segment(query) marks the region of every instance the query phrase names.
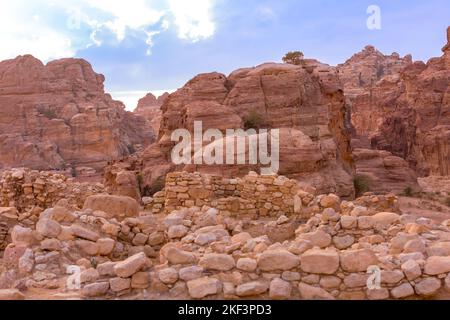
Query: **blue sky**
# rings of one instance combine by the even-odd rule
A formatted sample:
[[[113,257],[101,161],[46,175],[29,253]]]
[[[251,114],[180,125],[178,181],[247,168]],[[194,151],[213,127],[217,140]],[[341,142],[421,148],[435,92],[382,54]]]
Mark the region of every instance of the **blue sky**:
[[[426,60],[434,56],[440,56],[445,42],[445,31],[450,21],[450,0],[352,0],[190,0],[33,0],[7,0],[0,3],[0,40],[2,44],[0,59],[12,58],[20,54],[30,53],[45,61],[57,58],[73,56],[83,58],[91,62],[96,72],[106,75],[106,89],[115,97],[125,101],[129,109],[133,109],[137,99],[149,91],[158,92],[179,88],[197,73],[217,71],[227,74],[237,68],[256,65],[268,61],[279,61],[285,52],[292,50],[302,50],[305,55],[333,65],[343,62],[368,44],[372,44],[385,53],[397,52],[403,55],[411,53],[415,60]],[[366,11],[370,5],[377,5],[381,11],[381,29],[370,30],[365,23],[370,15]]]

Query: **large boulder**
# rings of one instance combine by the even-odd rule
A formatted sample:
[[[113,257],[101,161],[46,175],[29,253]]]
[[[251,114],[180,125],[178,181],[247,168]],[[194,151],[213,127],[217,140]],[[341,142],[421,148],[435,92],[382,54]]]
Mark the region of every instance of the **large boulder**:
[[[299,257],[285,250],[268,250],[261,254],[258,259],[257,263],[259,268],[263,271],[271,271],[280,270],[284,271],[286,270],[290,270],[298,266],[300,263]]]
[[[311,249],[302,254],[301,259],[301,268],[304,272],[318,274],[334,274],[338,270],[339,266],[339,254],[333,250],[329,250]]]
[[[340,260],[341,266],[344,271],[351,272],[366,272],[370,266],[377,265],[379,261],[373,251],[369,249],[359,249],[357,250],[345,250],[340,252]]]
[[[147,258],[143,252],[142,252],[130,257],[125,260],[114,265],[114,271],[117,276],[123,278],[127,278],[131,276],[140,271],[146,266],[147,262]]]
[[[134,217],[138,216],[139,212],[139,206],[138,202],[134,199],[129,197],[124,196],[102,195],[94,195],[87,198],[84,204],[83,209],[89,209],[102,211],[107,213],[117,218],[122,220],[128,217]]]

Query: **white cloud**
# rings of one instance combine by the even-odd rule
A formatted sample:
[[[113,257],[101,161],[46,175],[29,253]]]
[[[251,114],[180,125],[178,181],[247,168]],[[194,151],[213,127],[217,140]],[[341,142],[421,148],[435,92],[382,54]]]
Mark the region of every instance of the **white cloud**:
[[[58,31],[53,29],[42,23],[42,18],[37,14],[27,14],[27,12],[23,12],[19,1],[15,2],[9,1],[0,1],[0,8],[1,15],[0,22],[0,41],[2,45],[0,52],[0,60],[9,58],[13,58],[19,55],[31,53],[41,59],[46,60],[53,58],[57,58],[71,56],[75,54],[70,37]]]
[[[273,21],[277,19],[277,15],[273,9],[269,6],[266,5],[262,5],[257,8],[257,13],[262,20],[267,21]]]
[[[134,30],[140,30],[144,28],[157,23],[164,15],[164,11],[159,11],[151,8],[147,5],[148,1],[142,0],[135,0],[131,2],[120,0],[84,0],[90,7],[98,9],[113,16],[112,20],[108,20],[103,23],[99,23],[97,27],[105,26],[115,33],[119,41],[124,39],[127,28]]]
[[[213,0],[198,0],[194,1],[178,0],[169,0],[170,9],[174,17],[176,26],[178,27],[178,36],[183,39],[194,41],[194,42],[211,37],[215,31],[215,25],[212,16],[212,10]]]
[[[211,37],[215,31],[215,26],[212,15],[213,0],[197,0],[193,1],[179,0],[164,0],[156,10],[155,0],[134,0],[130,1],[118,0],[36,0],[32,1],[22,0],[0,1],[0,39],[2,46],[0,53],[0,60],[11,58],[23,54],[31,54],[44,61],[57,58],[74,56],[78,50],[94,45],[101,46],[103,42],[107,41],[106,34],[113,34],[116,42],[120,43],[127,36],[127,32],[131,31],[135,37],[141,37],[148,47],[147,54],[151,54],[151,50],[155,43],[154,37],[170,28],[177,28],[179,38],[194,42]]]

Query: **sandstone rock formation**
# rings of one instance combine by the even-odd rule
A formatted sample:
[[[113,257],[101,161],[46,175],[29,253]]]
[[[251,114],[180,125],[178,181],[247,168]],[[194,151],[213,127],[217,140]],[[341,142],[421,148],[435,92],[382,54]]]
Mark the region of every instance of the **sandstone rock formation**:
[[[372,47],[368,47],[361,53],[357,54],[338,68],[351,109],[354,135],[358,147],[386,150],[406,160],[413,169],[421,176],[432,175],[438,175],[445,176],[450,174],[450,105],[449,101],[450,75],[450,51],[448,43],[443,49],[444,55],[438,58],[432,58],[426,64],[420,61],[412,63],[411,57],[400,58],[396,53],[391,56],[384,56]],[[450,27],[446,34],[450,44]]]
[[[203,130],[211,128],[220,130],[246,128],[281,128],[280,174],[284,174],[311,184],[322,192],[335,192],[343,196],[352,197],[353,193],[352,173],[354,169],[351,155],[345,104],[342,90],[335,70],[314,60],[305,60],[302,66],[268,63],[257,67],[236,70],[227,77],[218,73],[200,74],[188,82],[185,86],[169,96],[162,107],[162,120],[158,143],[148,148],[144,153],[144,185],[151,186],[157,179],[175,168],[171,163],[170,152],[174,144],[171,140],[173,130],[184,128],[193,131],[193,121],[203,121]],[[185,170],[225,174],[229,176],[243,176],[252,168],[233,166],[214,167],[206,166],[187,166]]]
[[[139,115],[143,117],[149,121],[152,128],[154,132],[158,135],[162,116],[162,112],[161,107],[170,94],[166,93],[157,98],[152,94],[150,93],[141,99],[140,99],[136,108],[133,113]]]
[[[144,118],[125,111],[122,103],[111,99],[111,95],[105,94],[103,85],[104,77],[95,73],[89,63],[81,59],[64,59],[50,62],[46,65],[31,56],[27,55],[0,62],[0,168],[27,167],[41,170],[70,168],[74,171],[79,167],[91,167],[101,171],[108,161],[127,156],[135,150],[137,145],[147,145],[153,142],[154,135]]]
[[[373,192],[380,193],[389,192],[393,192],[397,194],[402,193],[405,189],[418,190],[417,174],[410,168],[405,160],[399,157],[393,156],[390,152],[381,150],[361,149],[354,149],[353,154],[356,166],[356,175],[359,176],[367,177],[369,185],[368,189]]]

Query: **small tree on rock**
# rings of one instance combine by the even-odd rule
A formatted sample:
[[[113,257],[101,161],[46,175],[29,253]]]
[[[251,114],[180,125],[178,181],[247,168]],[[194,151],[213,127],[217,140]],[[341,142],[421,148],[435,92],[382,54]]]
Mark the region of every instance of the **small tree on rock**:
[[[300,65],[302,59],[303,61],[304,57],[304,56],[303,52],[297,51],[290,51],[292,52],[288,52],[282,59],[284,63],[286,63],[296,65]]]

